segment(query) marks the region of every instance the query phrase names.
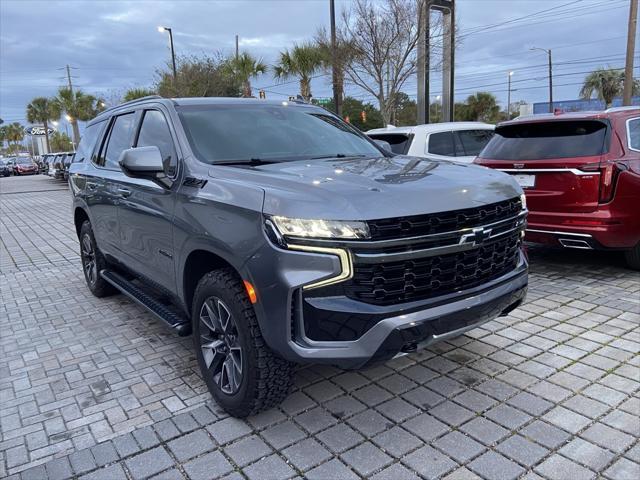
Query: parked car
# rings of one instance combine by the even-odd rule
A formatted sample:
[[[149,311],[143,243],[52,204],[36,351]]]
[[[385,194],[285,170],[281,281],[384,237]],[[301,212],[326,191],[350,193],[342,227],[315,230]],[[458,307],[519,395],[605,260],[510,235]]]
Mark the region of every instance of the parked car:
[[[359,131],[322,108],[304,103],[222,98],[164,99],[152,96],[106,110],[88,124],[69,172],[74,201],[74,220],[81,247],[81,261],[88,289],[99,298],[119,289],[184,335],[193,330],[194,351],[206,384],[219,405],[235,416],[245,416],[278,404],[289,393],[294,363],[321,363],[359,369],[458,335],[519,306],[526,294],[528,265],[520,245],[527,214],[521,189],[513,178],[490,169],[388,154]]]
[[[48,172],[48,164],[47,160],[50,154],[44,154],[37,161],[39,169],[39,173],[43,174],[47,174]]]
[[[448,123],[436,123],[405,127],[397,127],[389,126],[385,128],[374,129],[366,132],[369,137],[374,139],[388,142],[393,153],[443,160],[448,160],[466,163],[471,163],[493,136],[494,125],[478,122],[450,122]]]
[[[71,164],[73,161],[73,159],[75,152],[66,152],[63,156],[61,160],[61,163],[63,171],[63,177],[65,181],[68,179],[69,172],[69,168]]]
[[[494,137],[481,153],[475,163],[508,172],[524,187],[530,212],[526,234],[527,241],[583,249],[615,249],[624,251],[629,265],[640,270],[640,152],[640,107],[619,107],[600,112],[585,112],[530,116],[498,125]]]
[[[66,156],[66,151],[61,153],[56,153],[51,162],[49,172],[49,176],[50,176],[56,179],[64,179],[64,173],[65,173],[63,161]]]
[[[8,159],[0,159],[0,176],[5,177],[9,177],[12,173],[12,166],[8,163]]]
[[[34,162],[31,157],[25,157],[19,156],[14,158],[13,173],[15,176],[22,175],[33,175],[38,173],[38,167]]]

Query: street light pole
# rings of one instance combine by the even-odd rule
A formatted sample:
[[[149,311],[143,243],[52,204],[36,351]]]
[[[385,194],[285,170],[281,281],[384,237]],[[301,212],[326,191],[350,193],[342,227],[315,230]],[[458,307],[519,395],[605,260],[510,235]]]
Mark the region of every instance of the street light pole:
[[[514,73],[513,71],[509,71],[508,74],[508,96],[506,114],[507,112],[507,120],[510,120],[510,114],[511,94],[511,78]]]
[[[172,31],[170,27],[159,26],[158,29],[159,33],[168,32],[170,41],[170,45],[172,64],[174,83],[175,84],[177,77],[174,46]]]

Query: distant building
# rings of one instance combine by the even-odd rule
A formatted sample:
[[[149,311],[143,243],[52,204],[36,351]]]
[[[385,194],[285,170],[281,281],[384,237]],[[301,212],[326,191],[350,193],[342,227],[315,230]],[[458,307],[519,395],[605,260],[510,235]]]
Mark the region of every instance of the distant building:
[[[565,112],[582,111],[596,111],[605,109],[605,105],[603,101],[595,99],[586,100],[576,99],[577,100],[553,101],[553,110],[558,109]],[[549,102],[539,102],[533,104],[533,114],[549,113]],[[622,106],[622,98],[620,97],[614,99],[612,103],[612,107]],[[640,106],[640,96],[632,97],[632,105],[636,105]]]

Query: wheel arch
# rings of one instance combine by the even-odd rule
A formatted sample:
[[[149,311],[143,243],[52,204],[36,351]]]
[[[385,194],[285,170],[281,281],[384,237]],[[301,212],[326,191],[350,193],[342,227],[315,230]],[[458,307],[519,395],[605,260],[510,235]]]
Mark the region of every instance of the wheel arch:
[[[194,293],[200,279],[208,272],[222,268],[229,268],[234,271],[238,278],[243,279],[237,268],[220,255],[208,250],[199,248],[190,252],[186,258],[184,264],[183,272],[181,278],[183,299],[187,312],[191,313]]]
[[[80,232],[82,225],[85,221],[90,220],[86,211],[81,207],[76,207],[74,210],[74,223],[77,236],[80,237]]]

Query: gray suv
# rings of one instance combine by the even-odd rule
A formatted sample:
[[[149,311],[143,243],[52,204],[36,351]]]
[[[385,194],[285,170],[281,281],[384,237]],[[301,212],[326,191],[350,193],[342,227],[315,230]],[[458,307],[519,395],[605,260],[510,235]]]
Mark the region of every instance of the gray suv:
[[[288,394],[295,363],[323,363],[353,369],[384,361],[457,335],[516,308],[526,295],[528,263],[521,247],[527,212],[521,188],[507,174],[480,167],[390,154],[353,127],[322,108],[302,103],[220,98],[167,99],[147,97],[105,111],[88,124],[70,170],[75,225],[80,242],[82,264],[88,288],[98,297],[121,291],[183,335],[193,332],[194,347],[203,376],[215,400],[233,416],[246,416],[278,404]]]

